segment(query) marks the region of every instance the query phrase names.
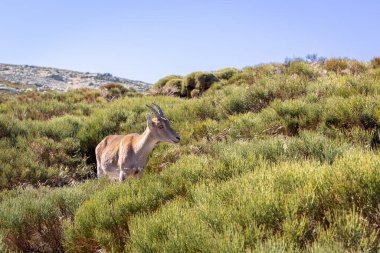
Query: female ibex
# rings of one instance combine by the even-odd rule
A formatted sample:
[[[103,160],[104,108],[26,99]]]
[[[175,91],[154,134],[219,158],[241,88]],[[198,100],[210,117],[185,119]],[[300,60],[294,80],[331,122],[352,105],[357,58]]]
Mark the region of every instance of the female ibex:
[[[181,140],[179,136],[170,126],[170,122],[164,115],[160,107],[154,103],[157,109],[157,110],[150,105],[146,105],[155,115],[157,117],[152,118],[148,112],[146,116],[147,122],[147,129],[140,135],[135,133],[126,135],[111,135],[104,138],[97,146],[95,151],[97,163],[97,176],[108,175],[110,178],[122,181],[131,176],[132,177],[140,178],[143,174],[143,170],[148,161],[149,155],[152,151],[156,143],[163,141],[173,143],[177,143]]]

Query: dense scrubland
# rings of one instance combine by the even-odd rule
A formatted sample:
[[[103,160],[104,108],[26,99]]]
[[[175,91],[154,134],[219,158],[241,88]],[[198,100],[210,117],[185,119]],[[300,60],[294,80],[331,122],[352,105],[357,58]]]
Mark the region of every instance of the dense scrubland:
[[[100,90],[77,90],[66,93],[28,93],[0,96],[0,251],[49,252],[124,252],[345,252],[378,252],[380,241],[380,158],[379,154],[380,104],[380,58],[375,58],[369,63],[345,59],[288,59],[284,64],[267,64],[241,69],[226,69],[214,72],[197,72],[184,76],[171,76],[161,79],[147,96],[113,84]],[[180,145],[161,144],[154,150],[142,179],[116,183],[103,179],[95,179],[94,149],[98,142],[107,135],[115,133],[143,132],[145,125],[146,103],[155,102],[160,105],[181,137]]]

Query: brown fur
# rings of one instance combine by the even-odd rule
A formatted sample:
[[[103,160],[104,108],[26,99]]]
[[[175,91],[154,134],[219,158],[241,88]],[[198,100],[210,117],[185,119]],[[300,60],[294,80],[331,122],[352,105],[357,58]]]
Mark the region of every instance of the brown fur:
[[[151,152],[158,141],[164,141],[174,143],[178,143],[180,139],[178,135],[170,126],[170,121],[163,117],[151,119],[150,115],[147,115],[148,124],[146,129],[142,134],[112,135],[105,137],[97,146],[95,151],[97,163],[97,171],[98,177],[105,175],[109,176],[110,178],[122,181],[129,177],[141,178],[143,170],[147,163]]]

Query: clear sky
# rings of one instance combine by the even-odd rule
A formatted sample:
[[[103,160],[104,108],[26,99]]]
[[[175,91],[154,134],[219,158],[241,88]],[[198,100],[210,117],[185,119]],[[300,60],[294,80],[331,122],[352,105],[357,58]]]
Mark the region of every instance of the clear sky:
[[[73,70],[95,72],[107,72],[114,75],[154,83],[161,77],[171,74],[184,75],[197,70],[210,71],[228,67],[242,67],[271,62],[283,62],[286,57],[304,56],[311,53],[327,57],[346,57],[366,61],[380,54],[380,0],[374,0],[281,0],[252,1],[244,0],[229,1],[221,0],[102,0],[0,0],[0,62],[55,67]]]

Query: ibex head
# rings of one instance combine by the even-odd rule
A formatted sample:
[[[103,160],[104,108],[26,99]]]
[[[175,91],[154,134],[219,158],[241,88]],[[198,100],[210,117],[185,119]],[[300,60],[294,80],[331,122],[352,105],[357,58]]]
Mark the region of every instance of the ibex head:
[[[154,113],[156,117],[152,118],[150,114],[148,112],[146,116],[149,129],[150,129],[151,133],[154,138],[159,141],[163,141],[173,143],[177,143],[181,140],[177,132],[172,129],[170,125],[170,121],[165,117],[163,112],[162,110],[157,104],[153,103],[153,104],[157,109],[147,104],[146,106]]]

